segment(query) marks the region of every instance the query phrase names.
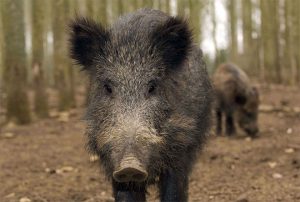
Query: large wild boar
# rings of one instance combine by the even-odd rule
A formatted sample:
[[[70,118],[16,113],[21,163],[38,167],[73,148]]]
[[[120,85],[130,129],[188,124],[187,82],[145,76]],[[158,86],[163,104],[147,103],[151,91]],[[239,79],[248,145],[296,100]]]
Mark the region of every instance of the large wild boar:
[[[91,82],[86,117],[88,124],[87,134],[88,138],[88,147],[91,152],[97,154],[108,178],[112,180],[113,193],[116,201],[146,201],[145,195],[148,185],[155,183],[159,186],[161,201],[187,201],[188,193],[188,177],[197,153],[205,141],[210,124],[211,98],[211,86],[202,57],[202,53],[193,43],[190,29],[185,21],[177,17],[171,17],[157,10],[141,9],[134,13],[123,16],[110,27],[106,28],[90,19],[78,18],[71,23],[70,46],[71,56],[88,74]]]
[[[233,135],[236,131],[235,126],[234,119],[236,119],[239,126],[249,135],[253,137],[257,136],[258,130],[258,126],[257,122],[259,101],[259,95],[257,89],[253,86],[245,72],[235,65],[230,63],[228,64],[222,64],[217,68],[213,78],[216,100],[216,108],[217,130],[217,134],[222,134],[222,114],[225,113],[225,117],[226,135]]]

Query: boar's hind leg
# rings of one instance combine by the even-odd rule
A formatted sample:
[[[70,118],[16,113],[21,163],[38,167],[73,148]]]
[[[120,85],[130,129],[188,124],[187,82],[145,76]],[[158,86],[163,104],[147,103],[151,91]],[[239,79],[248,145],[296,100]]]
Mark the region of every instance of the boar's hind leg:
[[[161,173],[160,182],[160,198],[162,202],[170,202],[168,201],[177,202],[186,202],[188,196],[187,192],[188,188],[188,177],[185,175],[181,173],[177,173],[170,169],[168,171],[162,174]]]
[[[233,112],[231,111],[227,111],[226,114],[226,134],[229,135],[229,136],[234,134],[235,132],[235,127],[234,123]]]
[[[129,188],[131,187],[126,184],[122,183],[118,183],[114,181],[113,184],[113,191],[114,197],[116,202],[145,202],[146,200],[146,195],[145,197],[146,191],[145,187],[141,187],[139,186],[138,190],[132,190]]]
[[[222,131],[222,112],[221,108],[217,108],[216,111],[216,122],[217,120],[216,133],[217,135],[221,135]]]

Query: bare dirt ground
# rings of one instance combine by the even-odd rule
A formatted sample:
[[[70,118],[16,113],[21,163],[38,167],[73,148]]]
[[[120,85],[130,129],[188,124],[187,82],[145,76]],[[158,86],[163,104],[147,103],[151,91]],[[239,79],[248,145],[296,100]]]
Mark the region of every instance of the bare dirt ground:
[[[1,129],[0,142],[0,201],[6,202],[53,201],[57,202],[72,201],[83,201],[87,202],[104,201],[112,201],[110,184],[99,170],[97,161],[92,161],[84,148],[85,138],[83,134],[85,125],[80,119],[84,110],[78,109],[71,112],[56,115],[52,114],[53,118],[36,122],[27,126],[20,126],[8,125]],[[218,137],[212,135],[208,143],[201,154],[190,178],[189,201],[210,201],[221,202],[225,201],[254,202],[274,202],[278,201],[289,202],[300,201],[300,115],[278,112],[260,113],[260,138],[252,140],[240,132],[236,137],[230,138],[224,136]],[[262,104],[278,106],[282,105],[291,107],[300,106],[300,96],[299,89],[280,86],[267,87],[260,86]],[[155,189],[151,187],[148,201],[158,201]]]

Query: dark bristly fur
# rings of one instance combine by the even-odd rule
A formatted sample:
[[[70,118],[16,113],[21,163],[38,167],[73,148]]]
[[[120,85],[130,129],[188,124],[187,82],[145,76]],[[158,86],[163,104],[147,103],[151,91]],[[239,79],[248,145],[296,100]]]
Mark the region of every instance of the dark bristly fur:
[[[91,82],[86,117],[88,124],[87,134],[88,138],[88,149],[95,154],[99,155],[106,174],[112,181],[113,188],[116,201],[144,201],[147,185],[157,183],[160,189],[160,195],[161,201],[187,201],[188,177],[197,153],[205,142],[207,131],[210,126],[211,96],[211,86],[202,57],[201,50],[192,44],[192,35],[185,20],[175,17],[171,17],[157,10],[141,9],[134,13],[123,16],[109,28],[105,29],[100,25],[90,20],[79,18],[71,23],[70,45],[71,57],[89,73]],[[129,155],[134,155],[146,169],[148,176],[145,182],[127,182],[121,183],[114,180],[112,176],[123,158]]]
[[[240,68],[233,64],[221,64],[217,69],[214,75],[213,80],[216,97],[216,102],[217,134],[222,134],[222,114],[225,113],[226,134],[231,135],[235,133],[235,124],[234,119],[236,119],[240,127],[247,133],[254,138],[257,134],[258,130],[257,119],[258,113],[259,97],[257,89],[253,86],[246,74]]]

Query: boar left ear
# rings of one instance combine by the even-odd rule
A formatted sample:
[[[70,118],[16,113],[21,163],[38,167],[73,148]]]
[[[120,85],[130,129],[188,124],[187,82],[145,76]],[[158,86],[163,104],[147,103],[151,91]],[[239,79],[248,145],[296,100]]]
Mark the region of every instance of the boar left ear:
[[[153,32],[152,39],[154,47],[159,51],[162,56],[164,63],[170,68],[175,68],[181,65],[188,55],[191,48],[192,40],[192,33],[188,26],[186,21],[177,17],[170,17],[167,21],[162,24]]]
[[[94,21],[90,19],[84,18],[78,18],[70,23],[70,36],[69,40],[70,44],[70,54],[72,58],[86,70],[90,68],[96,56],[103,55],[105,43],[108,41],[109,37],[108,33],[101,24],[99,24]]]

